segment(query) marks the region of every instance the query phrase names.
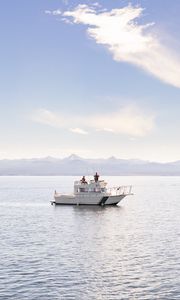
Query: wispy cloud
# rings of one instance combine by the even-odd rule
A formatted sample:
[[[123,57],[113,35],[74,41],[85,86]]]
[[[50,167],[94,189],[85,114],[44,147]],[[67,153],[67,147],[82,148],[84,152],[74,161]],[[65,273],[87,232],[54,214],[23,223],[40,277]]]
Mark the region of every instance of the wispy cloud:
[[[72,115],[63,115],[59,113],[55,113],[45,109],[41,109],[36,111],[30,118],[35,122],[45,124],[53,127],[66,129],[72,132],[77,134],[81,134],[85,135],[93,131],[103,131],[112,134],[121,134],[129,136],[141,137],[146,135],[150,133],[154,129],[155,125],[155,118],[154,114],[144,112],[135,106],[129,106],[123,108],[116,112],[108,114],[95,114],[87,116],[76,116],[76,118]]]
[[[89,133],[88,132],[80,128],[70,128],[69,130],[74,133],[85,135]]]
[[[162,44],[158,36],[153,34],[154,30],[151,30],[152,24],[141,25],[136,21],[142,16],[143,8],[135,6],[129,5],[123,8],[113,9],[110,11],[105,11],[99,10],[97,2],[96,5],[89,6],[85,4],[78,5],[74,10],[61,13],[60,10],[52,11],[51,14],[56,15],[60,15],[67,20],[71,19],[74,24],[83,24],[88,26],[87,32],[89,36],[95,40],[97,44],[102,44],[109,49],[113,56],[114,60],[119,61],[127,62],[137,66],[158,78],[164,82],[179,88],[180,86],[180,58],[178,54],[173,53],[172,49]]]
[[[54,15],[55,16],[62,15],[62,13],[60,9],[56,9],[58,10],[52,10],[54,11],[49,10],[45,10],[45,14]]]
[[[155,117],[154,115],[149,113],[145,113],[138,108],[133,106],[129,106],[123,108],[117,112],[109,114],[100,115],[94,116],[91,119],[91,125],[99,130],[101,130],[118,134],[123,134],[131,136],[144,136],[151,132],[155,126]]]
[[[45,124],[54,127],[59,128],[63,127],[66,123],[64,118],[60,117],[60,115],[56,115],[56,114],[46,109],[38,109],[30,116],[31,120],[35,122]]]

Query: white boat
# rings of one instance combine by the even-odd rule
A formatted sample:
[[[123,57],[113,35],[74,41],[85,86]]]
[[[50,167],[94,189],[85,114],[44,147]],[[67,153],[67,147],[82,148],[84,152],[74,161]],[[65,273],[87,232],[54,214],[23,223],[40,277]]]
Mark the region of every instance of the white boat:
[[[54,201],[50,202],[53,204],[70,205],[98,205],[102,206],[107,205],[115,205],[119,203],[122,199],[128,195],[132,195],[131,190],[132,190],[132,186],[121,186],[109,188],[107,188],[107,183],[103,180],[91,180],[88,182],[86,181],[84,176],[83,175],[83,179],[79,181],[75,181],[74,184],[74,193],[72,194],[63,194],[57,193],[55,190],[54,197]]]

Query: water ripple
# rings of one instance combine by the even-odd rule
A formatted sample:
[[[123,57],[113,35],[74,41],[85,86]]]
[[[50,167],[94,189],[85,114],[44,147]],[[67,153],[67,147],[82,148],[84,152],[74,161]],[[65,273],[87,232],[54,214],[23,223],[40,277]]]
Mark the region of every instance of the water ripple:
[[[54,207],[49,204],[54,189],[63,186],[63,178],[57,177],[45,178],[41,177],[31,178],[22,178],[0,178],[0,217],[1,223],[0,232],[1,236],[0,245],[1,252],[0,257],[1,266],[0,271],[0,299],[24,300],[49,299],[89,300],[152,299],[159,299],[166,300],[180,299],[180,258],[179,253],[180,247],[179,220],[180,202],[178,196],[180,192],[180,183],[179,178],[162,178],[112,177],[108,179],[115,184],[119,182],[133,184],[135,195],[124,200],[120,207]],[[72,178],[66,179],[66,184],[70,191]]]

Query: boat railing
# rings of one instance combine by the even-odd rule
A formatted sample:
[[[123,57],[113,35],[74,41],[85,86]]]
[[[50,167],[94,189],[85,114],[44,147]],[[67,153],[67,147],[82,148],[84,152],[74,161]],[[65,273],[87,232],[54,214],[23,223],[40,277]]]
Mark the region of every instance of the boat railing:
[[[114,195],[132,195],[132,186],[130,185],[128,186],[123,186],[108,188],[107,191],[109,194]]]
[[[103,180],[99,180],[98,182],[93,181],[95,180],[89,180],[88,182],[88,180],[84,182],[83,182],[80,180],[76,180],[75,182],[74,180],[74,185],[83,185],[81,184],[85,185],[89,184],[87,185],[95,183],[101,185],[103,184],[104,186],[108,184]]]
[[[74,185],[83,185],[81,184],[86,185],[89,183],[87,182],[83,182],[80,180],[77,181],[76,182],[75,180]]]

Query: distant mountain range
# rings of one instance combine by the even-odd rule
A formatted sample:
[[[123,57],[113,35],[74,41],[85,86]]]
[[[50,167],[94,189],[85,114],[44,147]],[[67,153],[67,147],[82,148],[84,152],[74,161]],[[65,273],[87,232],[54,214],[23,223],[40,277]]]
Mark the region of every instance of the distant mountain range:
[[[80,176],[85,175],[93,175],[96,171],[102,175],[161,175],[165,176],[170,175],[174,176],[176,175],[180,176],[180,161],[165,163],[152,162],[148,161],[133,159],[120,159],[113,157],[106,159],[85,159],[73,154],[68,157],[62,159],[50,157],[42,158],[24,159],[20,159],[12,160],[6,159],[0,160],[0,176],[7,175],[72,175],[76,175]]]

